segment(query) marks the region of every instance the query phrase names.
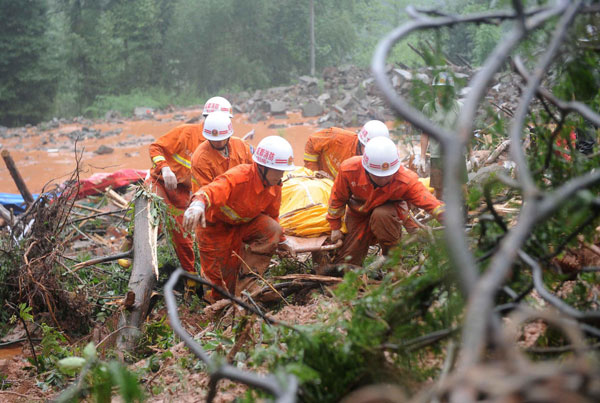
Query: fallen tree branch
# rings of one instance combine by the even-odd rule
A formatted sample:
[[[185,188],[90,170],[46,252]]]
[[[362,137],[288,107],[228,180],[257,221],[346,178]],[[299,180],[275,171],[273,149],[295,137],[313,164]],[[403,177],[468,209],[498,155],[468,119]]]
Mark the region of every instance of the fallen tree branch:
[[[118,254],[91,259],[87,261],[78,263],[72,267],[72,272],[75,272],[85,267],[91,266],[96,264],[109,262],[124,258],[128,258],[132,256],[132,250],[124,252]]]

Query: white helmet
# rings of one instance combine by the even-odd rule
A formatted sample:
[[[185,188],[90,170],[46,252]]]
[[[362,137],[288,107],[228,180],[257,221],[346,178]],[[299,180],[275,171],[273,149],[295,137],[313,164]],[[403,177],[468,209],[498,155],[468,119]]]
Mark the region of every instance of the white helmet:
[[[454,86],[454,81],[453,77],[446,72],[441,72],[433,78],[432,86]]]
[[[400,162],[396,145],[390,138],[380,136],[372,140],[365,146],[365,150],[362,159],[362,164],[366,171],[375,176],[382,177],[393,175],[399,170]]]
[[[371,120],[364,125],[358,134],[359,141],[365,146],[372,139],[376,137],[382,136],[389,137],[389,131],[386,125],[382,122],[378,120]]]
[[[230,118],[234,117],[233,116],[232,111],[232,106],[228,100],[220,96],[216,96],[209,99],[205,104],[203,110],[203,116],[205,117],[214,112],[219,111],[228,113]]]
[[[209,114],[206,118],[204,122],[203,129],[203,136],[208,140],[219,141],[227,139],[232,136],[234,132],[232,126],[231,120],[227,114],[223,112],[214,112]]]
[[[288,141],[279,136],[268,136],[260,141],[253,155],[253,160],[258,164],[273,169],[285,171],[290,171],[296,169],[293,160],[294,160],[292,147]]]

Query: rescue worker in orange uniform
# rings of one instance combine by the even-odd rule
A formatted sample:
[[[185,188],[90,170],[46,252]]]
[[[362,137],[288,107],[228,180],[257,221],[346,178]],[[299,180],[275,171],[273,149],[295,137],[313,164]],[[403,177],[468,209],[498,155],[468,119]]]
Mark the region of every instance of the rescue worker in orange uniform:
[[[153,165],[150,171],[151,178],[148,180],[152,190],[163,199],[168,206],[176,224],[174,228],[168,228],[178,258],[183,269],[195,274],[193,242],[190,236],[186,237],[182,227],[183,217],[183,211],[189,206],[192,180],[190,159],[197,146],[205,140],[202,134],[204,122],[197,124],[189,124],[181,125],[171,130],[150,145],[149,152]],[[231,113],[231,104],[223,97],[213,97],[206,102],[203,109],[203,114],[205,118],[210,114],[216,111],[225,111]]]
[[[269,136],[260,141],[255,151],[252,164],[243,164],[232,168],[201,188],[193,195],[192,202],[184,214],[184,227],[188,230],[193,230],[200,226],[197,231],[203,277],[232,293],[236,293],[236,285],[242,266],[244,243],[252,253],[263,255],[263,268],[253,267],[259,272],[266,267],[272,255],[278,247],[293,253],[293,249],[286,240],[278,220],[281,201],[281,181],[284,171],[294,170],[292,147],[286,140],[278,136]],[[223,297],[212,289],[207,295],[208,299],[214,301]]]
[[[378,137],[369,142],[362,157],[356,156],[343,162],[334,183],[330,199],[327,219],[332,230],[331,239],[335,243],[344,236],[341,231],[342,219],[345,215],[348,232],[334,260],[335,263],[346,262],[360,266],[368,252],[369,246],[377,243],[381,245],[384,255],[400,240],[402,225],[396,206],[398,201],[407,201],[431,214],[439,220],[443,220],[444,205],[430,193],[418,179],[417,174],[401,166],[396,146],[390,138]]]
[[[323,176],[328,177],[333,180],[337,176],[341,163],[347,159],[354,156],[363,154],[364,148],[370,139],[380,136],[389,137],[389,131],[387,127],[383,122],[376,120],[371,120],[365,124],[357,134],[351,131],[335,127],[324,129],[309,136],[305,146],[304,161],[304,166]]]
[[[200,187],[207,185],[217,177],[233,167],[242,164],[252,164],[252,147],[240,138],[232,137],[234,133],[232,126],[231,120],[227,114],[222,112],[214,112],[205,119],[203,130],[203,136],[207,140],[199,145],[194,152],[191,160],[192,182],[192,192],[194,193],[198,191]]]
[[[371,139],[378,137],[384,137],[389,138],[389,131],[387,127],[383,122],[376,120],[370,120],[361,129],[357,136],[354,132],[335,127],[322,130],[310,136],[305,146],[304,163],[306,167],[316,172],[318,175],[335,179],[343,161],[355,156],[363,156],[364,148]],[[408,205],[404,201],[397,204],[398,214],[408,232],[412,234],[418,227],[410,217],[408,211]]]

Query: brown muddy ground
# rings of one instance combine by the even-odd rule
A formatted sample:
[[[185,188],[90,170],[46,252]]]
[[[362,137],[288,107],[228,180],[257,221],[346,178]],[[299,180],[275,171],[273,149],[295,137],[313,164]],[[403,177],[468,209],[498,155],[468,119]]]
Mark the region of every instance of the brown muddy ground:
[[[86,178],[97,172],[112,172],[124,168],[147,169],[151,165],[148,153],[148,145],[172,128],[183,123],[187,120],[201,115],[201,109],[187,109],[167,114],[158,114],[148,120],[124,120],[120,123],[95,122],[87,127],[104,132],[122,128],[121,134],[106,137],[82,140],[77,143],[77,150],[83,150],[80,178]],[[1,140],[3,148],[9,150],[31,192],[36,193],[41,191],[44,185],[52,181],[60,183],[67,179],[76,166],[73,141],[64,135],[83,128],[83,124],[71,124],[37,134],[32,128],[26,134]],[[302,165],[304,145],[309,135],[318,130],[316,118],[303,118],[300,112],[288,112],[287,119],[270,119],[256,123],[249,123],[247,114],[239,114],[233,119],[235,135],[241,137],[251,130],[255,129],[255,137],[249,143],[256,146],[261,139],[269,135],[280,135],[286,138],[294,148],[296,164]],[[0,192],[19,193],[3,162],[0,166]],[[94,153],[102,144],[115,149],[111,154],[98,155]],[[57,142],[44,144],[52,136]]]

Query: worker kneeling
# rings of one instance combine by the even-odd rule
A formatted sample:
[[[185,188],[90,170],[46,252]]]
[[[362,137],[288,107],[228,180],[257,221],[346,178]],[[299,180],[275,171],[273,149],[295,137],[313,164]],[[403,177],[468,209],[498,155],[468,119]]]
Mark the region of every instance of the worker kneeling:
[[[254,271],[264,271],[277,247],[293,253],[286,240],[278,220],[281,201],[281,181],[284,171],[294,170],[292,146],[283,138],[276,136],[270,136],[263,139],[258,145],[253,157],[253,163],[238,165],[219,176],[211,183],[202,187],[193,195],[192,202],[184,214],[184,227],[190,231],[197,229],[202,275],[214,284],[223,288],[234,294],[245,254],[244,244],[248,245],[248,251],[263,258],[248,263]],[[208,294],[208,299],[214,301],[223,297],[212,289]]]
[[[397,244],[401,236],[402,222],[398,210],[398,202],[407,201],[442,220],[444,208],[443,203],[434,197],[418,179],[417,175],[401,166],[395,142],[386,137],[376,137],[367,144],[363,155],[350,158],[342,163],[332,189],[327,216],[332,231],[331,239],[334,243],[343,237],[341,230],[342,220],[345,214],[348,232],[341,247],[336,254],[335,263],[345,262],[361,266],[370,246],[379,243],[385,255],[391,247]]]

